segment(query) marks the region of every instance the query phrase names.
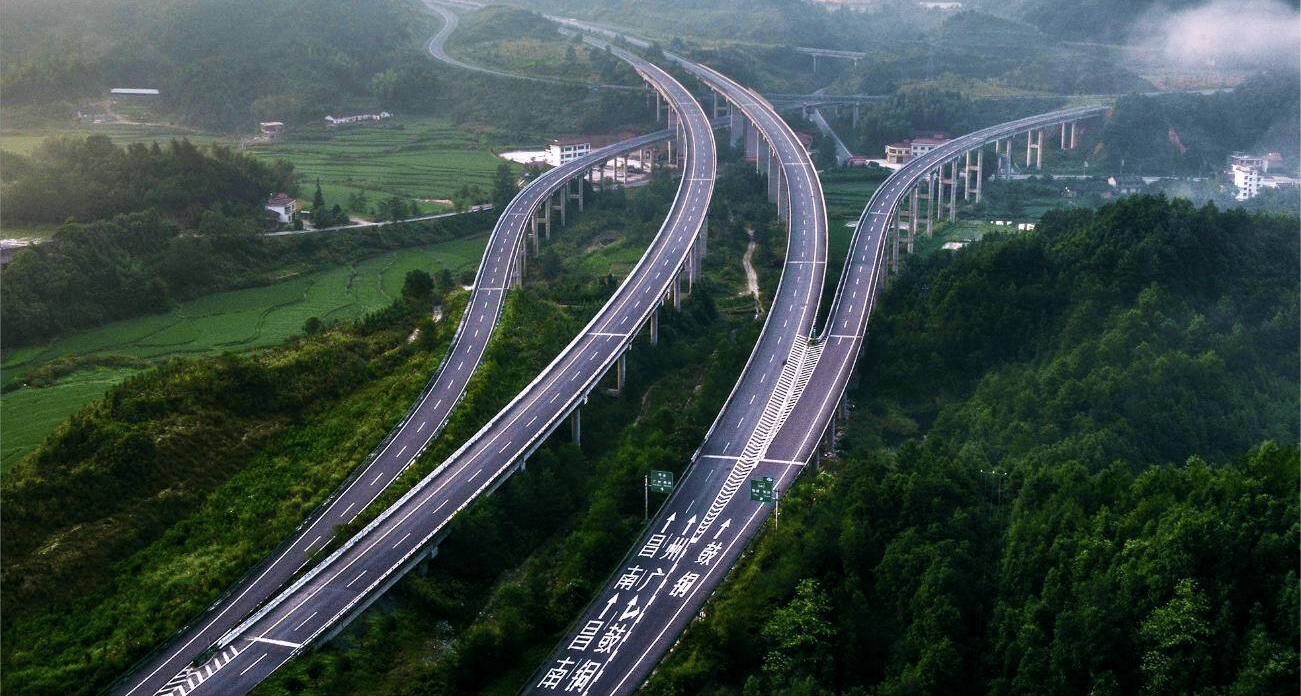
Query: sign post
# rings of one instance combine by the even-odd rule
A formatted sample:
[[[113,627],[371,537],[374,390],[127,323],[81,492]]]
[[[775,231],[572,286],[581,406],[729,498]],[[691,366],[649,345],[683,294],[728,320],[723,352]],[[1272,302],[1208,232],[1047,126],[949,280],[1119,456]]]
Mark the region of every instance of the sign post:
[[[655,470],[651,470],[648,475],[644,477],[644,520],[649,520],[649,491],[654,490],[659,493],[670,493],[674,485],[674,476],[671,471]]]
[[[764,504],[773,504],[775,507],[775,519],[774,524],[776,529],[778,523],[779,513],[779,497],[778,493],[774,487],[774,481],[772,477],[763,477],[750,480],[750,500]]]

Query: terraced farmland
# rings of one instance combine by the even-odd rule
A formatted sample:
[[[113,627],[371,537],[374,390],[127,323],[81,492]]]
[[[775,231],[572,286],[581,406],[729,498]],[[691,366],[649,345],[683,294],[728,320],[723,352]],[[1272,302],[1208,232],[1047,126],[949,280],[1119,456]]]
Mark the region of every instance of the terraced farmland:
[[[358,192],[365,194],[370,204],[394,196],[422,201],[422,212],[437,212],[442,209],[430,201],[450,199],[463,185],[489,192],[493,174],[501,162],[473,137],[445,122],[432,119],[412,119],[393,124],[348,126],[318,134],[291,136],[286,143],[260,146],[255,150],[261,157],[285,159],[293,163],[303,182],[303,195],[309,197],[318,178],[327,204],[346,206],[349,195]]]

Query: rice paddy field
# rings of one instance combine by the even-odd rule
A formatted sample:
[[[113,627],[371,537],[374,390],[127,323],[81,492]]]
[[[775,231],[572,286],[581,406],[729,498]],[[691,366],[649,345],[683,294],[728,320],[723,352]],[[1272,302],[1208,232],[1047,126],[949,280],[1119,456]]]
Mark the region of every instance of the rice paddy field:
[[[449,206],[437,202],[451,199],[462,186],[481,189],[485,194],[491,190],[493,176],[501,160],[491,153],[473,134],[457,129],[449,122],[436,119],[405,118],[399,121],[354,125],[296,135],[291,131],[286,142],[256,145],[253,150],[259,157],[284,159],[293,163],[302,181],[301,198],[309,201],[319,179],[326,203],[347,208],[348,196],[359,192],[367,197],[368,205],[393,196],[420,202],[422,213],[445,211]]]
[[[161,125],[101,124],[92,126],[78,126],[65,129],[53,128],[26,129],[0,132],[0,148],[29,157],[46,139],[64,137],[81,139],[93,135],[106,135],[119,146],[135,143],[149,144],[156,141],[163,145],[173,139],[187,139],[199,146],[217,142],[228,142],[228,140],[186,128]]]
[[[455,273],[477,267],[487,236],[392,252],[351,265],[288,277],[272,285],[215,294],[181,305],[169,313],[118,322],[71,336],[51,344],[6,352],[0,365],[6,383],[54,360],[109,356],[120,356],[150,363],[177,356],[246,351],[280,344],[302,333],[305,322],[315,316],[325,323],[356,318],[387,305],[400,294],[406,273],[418,268],[434,274],[445,268]],[[7,466],[35,447],[68,416],[141,368],[98,368],[78,370],[49,386],[24,388],[6,393],[0,401],[0,466]]]

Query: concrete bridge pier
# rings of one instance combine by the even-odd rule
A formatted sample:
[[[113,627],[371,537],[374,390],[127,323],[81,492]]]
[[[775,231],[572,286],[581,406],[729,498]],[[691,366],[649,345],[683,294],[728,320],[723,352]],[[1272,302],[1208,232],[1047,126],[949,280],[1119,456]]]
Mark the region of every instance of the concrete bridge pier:
[[[575,180],[573,179],[566,183],[565,191],[567,200],[576,200],[580,212],[584,211],[584,188],[582,179],[580,178]],[[566,223],[562,218],[562,224]],[[576,191],[572,190],[576,187]]]
[[[789,184],[786,180],[785,170],[781,165],[779,158],[773,158],[776,165],[776,198],[775,202],[777,206],[779,217],[789,222],[790,215]]]
[[[729,108],[729,145],[734,149],[738,147],[738,143],[742,143],[747,142],[747,120],[734,109]]]
[[[925,203],[925,215],[924,220],[926,228],[926,233],[929,237],[933,233],[932,221],[935,211],[935,203],[934,188],[935,178],[933,173],[929,173],[917,182],[911,197],[916,198],[919,215],[922,209],[922,203]],[[914,233],[920,229],[920,224],[914,223]]]
[[[658,328],[658,308],[653,310],[648,321],[649,339],[651,345],[654,346],[658,344],[659,333]]]
[[[626,353],[621,353],[615,364],[609,371],[615,373],[615,386],[612,388],[605,388],[605,393],[612,396],[616,396],[620,395],[624,387],[626,379]]]
[[[581,405],[575,407],[571,414],[571,436],[574,443],[581,445]]]
[[[950,161],[951,172],[950,177],[951,187],[950,185],[948,206],[949,212],[949,222],[956,222],[957,194],[957,189],[959,178],[959,164],[956,158]]]
[[[1036,169],[1042,169],[1043,129],[1032,129],[1027,134],[1026,167],[1029,168],[1032,162],[1032,153],[1034,156],[1033,161]]]
[[[974,197],[976,203],[980,203],[983,181],[983,147],[975,150],[976,159],[973,167],[972,152],[968,151],[966,155],[966,165],[965,170],[966,178],[964,184],[964,200],[969,201]]]

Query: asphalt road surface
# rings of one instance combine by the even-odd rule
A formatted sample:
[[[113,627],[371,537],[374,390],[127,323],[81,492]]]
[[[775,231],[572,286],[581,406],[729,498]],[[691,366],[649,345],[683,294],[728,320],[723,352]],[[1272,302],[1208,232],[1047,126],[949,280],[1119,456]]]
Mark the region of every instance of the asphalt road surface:
[[[825,272],[827,230],[821,186],[805,150],[788,127],[759,96],[713,71],[688,64],[688,69],[721,92],[759,128],[785,173],[790,230],[783,274],[764,328],[740,379],[679,484],[591,604],[523,690],[529,694],[628,694],[639,686],[737,558],[768,512],[764,505],[749,501],[749,479],[796,469],[797,463],[771,461],[764,455],[817,364],[820,347],[809,345]]]
[[[689,93],[666,73],[631,56],[626,56],[679,112],[688,144],[684,175],[674,205],[648,253],[585,330],[521,394],[457,452],[362,531],[239,626],[221,638],[202,664],[182,675],[176,684],[185,693],[231,696],[247,692],[305,646],[350,619],[420,559],[454,515],[513,472],[538,443],[573,411],[629,344],[638,330],[658,307],[696,240],[712,193],[715,169],[713,136],[704,114]],[[502,269],[489,264],[483,290],[504,291]],[[497,295],[484,297],[490,304]]]
[[[603,148],[582,159],[548,171],[533,181],[509,204],[491,234],[467,306],[447,354],[431,382],[404,419],[358,471],[265,562],[248,574],[181,634],[113,686],[111,693],[133,696],[186,690],[185,684],[198,681],[187,668],[189,662],[263,603],[302,569],[313,552],[329,542],[335,526],[354,520],[438,435],[480,361],[501,312],[512,271],[512,261],[524,243],[532,212],[564,183],[608,157],[666,138],[669,134],[663,130]]]

